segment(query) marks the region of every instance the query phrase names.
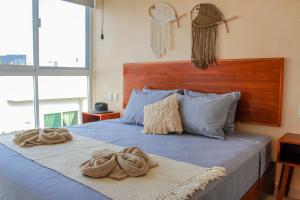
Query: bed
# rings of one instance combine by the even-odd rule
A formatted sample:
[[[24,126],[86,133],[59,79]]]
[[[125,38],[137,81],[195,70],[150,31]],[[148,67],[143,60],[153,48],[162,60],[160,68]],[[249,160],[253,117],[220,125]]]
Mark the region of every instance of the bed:
[[[227,176],[219,180],[209,183],[206,189],[195,194],[191,199],[204,200],[223,200],[254,199],[259,197],[264,186],[270,186],[274,176],[274,167],[271,162],[271,138],[262,135],[242,133],[228,134],[225,140],[219,140],[196,136],[190,134],[161,136],[157,135],[147,135],[142,133],[143,126],[122,124],[120,119],[116,119],[75,126],[68,128],[73,134],[93,138],[121,146],[129,146],[138,145],[148,153],[160,155],[168,158],[204,167],[221,166],[226,168]],[[222,93],[237,90],[241,91],[243,96],[238,107],[237,121],[275,126],[280,126],[281,116],[282,83],[283,71],[283,58],[273,59],[227,60],[218,62],[218,66],[212,67],[206,71],[194,70],[188,62],[149,63],[124,65],[124,106],[126,106],[132,89],[146,86],[154,88],[167,89],[186,88],[198,91]],[[104,195],[65,176],[55,171],[42,166],[22,156],[16,152],[0,144],[0,200],[7,200],[21,199],[26,200],[63,200],[67,199],[78,200],[82,199],[97,200],[110,199]],[[241,78],[241,71],[245,75]]]

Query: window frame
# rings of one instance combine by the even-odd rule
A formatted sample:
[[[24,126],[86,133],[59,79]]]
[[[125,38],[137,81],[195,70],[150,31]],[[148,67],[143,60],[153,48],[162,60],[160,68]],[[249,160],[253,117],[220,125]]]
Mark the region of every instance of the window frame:
[[[39,0],[32,0],[32,8],[33,42],[33,65],[14,65],[0,64],[0,76],[32,76],[33,78],[34,102],[33,100],[34,107],[35,127],[38,128],[40,127],[39,116],[39,106],[38,83],[38,77],[41,76],[86,76],[88,83],[87,94],[88,108],[90,109],[91,102],[92,76],[92,8],[88,7],[85,8],[85,23],[86,39],[85,55],[86,59],[85,63],[86,67],[61,67],[39,66],[39,26],[40,22],[39,13]]]

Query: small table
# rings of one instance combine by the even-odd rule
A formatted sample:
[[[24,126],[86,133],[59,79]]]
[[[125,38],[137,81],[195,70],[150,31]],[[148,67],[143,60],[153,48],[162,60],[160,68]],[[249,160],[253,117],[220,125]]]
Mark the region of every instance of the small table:
[[[276,200],[282,200],[284,196],[288,196],[290,186],[295,166],[300,168],[300,134],[288,133],[287,133],[279,139],[278,144],[277,163],[283,164],[280,179],[278,192],[276,198]]]
[[[119,112],[115,112],[109,113],[98,114],[83,112],[82,115],[82,122],[83,124],[86,123],[97,121],[104,120],[120,118],[120,114]]]

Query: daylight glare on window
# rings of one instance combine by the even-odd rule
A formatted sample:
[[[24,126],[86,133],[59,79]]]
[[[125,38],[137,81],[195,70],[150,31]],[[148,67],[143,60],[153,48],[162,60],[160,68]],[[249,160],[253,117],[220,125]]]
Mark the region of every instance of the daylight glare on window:
[[[40,54],[39,58],[40,62],[40,66],[67,67],[85,67],[85,41],[85,7],[83,6],[59,0],[39,0],[39,16],[41,20],[41,25],[39,29],[39,48]]]
[[[13,65],[33,65],[33,36],[32,21],[32,0],[0,0],[0,22],[1,26],[0,43],[0,64]]]
[[[59,0],[39,0],[39,23],[37,24],[39,31],[39,36],[36,41],[39,45],[39,66],[48,67],[86,67],[86,7],[79,5]],[[1,26],[0,49],[0,64],[11,65],[34,65],[33,50],[33,27],[32,0],[2,0],[0,3],[0,22]]]

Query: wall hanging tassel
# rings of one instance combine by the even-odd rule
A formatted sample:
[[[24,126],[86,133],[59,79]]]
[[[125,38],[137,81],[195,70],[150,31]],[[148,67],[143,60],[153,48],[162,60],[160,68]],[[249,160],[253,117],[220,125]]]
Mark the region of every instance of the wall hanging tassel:
[[[162,2],[158,2],[154,4],[149,8],[149,14],[151,18],[151,48],[154,54],[157,58],[159,58],[167,54],[167,50],[172,48],[172,34],[171,25],[173,22],[177,22],[178,29],[179,27],[179,19],[186,15],[186,14],[183,15],[179,17],[178,18],[175,10],[170,4]]]
[[[215,53],[216,49],[217,27],[220,23],[225,23],[227,31],[228,33],[227,21],[229,21],[236,18],[236,17],[231,18],[227,20],[225,20],[223,15],[220,11],[215,5],[207,3],[203,3],[205,4],[200,4],[194,7],[191,12],[192,24],[192,52],[191,59],[194,66],[200,69],[207,69],[210,64],[214,64],[216,61]],[[196,12],[196,17],[195,15]]]

